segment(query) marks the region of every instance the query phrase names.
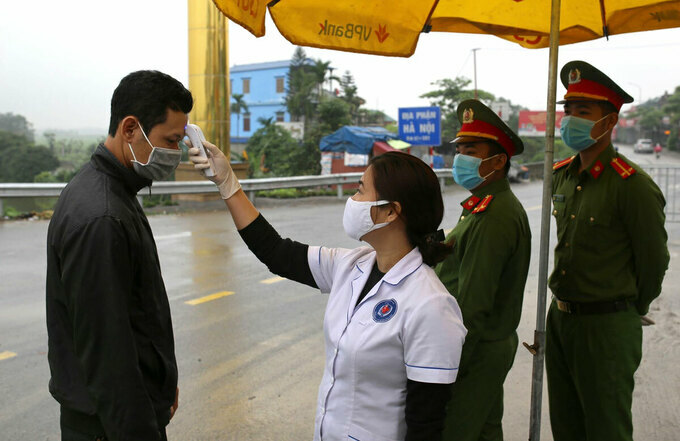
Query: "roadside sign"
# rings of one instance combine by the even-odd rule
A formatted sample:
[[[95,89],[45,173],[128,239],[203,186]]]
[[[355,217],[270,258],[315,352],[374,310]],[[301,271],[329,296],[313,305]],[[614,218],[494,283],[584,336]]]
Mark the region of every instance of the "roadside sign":
[[[439,107],[417,107],[415,108],[399,108],[399,135],[400,139],[413,145],[439,146],[441,143],[441,115]]]

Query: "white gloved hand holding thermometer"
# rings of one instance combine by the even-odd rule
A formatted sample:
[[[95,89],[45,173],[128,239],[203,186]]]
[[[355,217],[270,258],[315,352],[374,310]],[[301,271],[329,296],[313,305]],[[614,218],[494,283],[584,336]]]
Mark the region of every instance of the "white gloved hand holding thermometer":
[[[228,199],[236,193],[241,187],[232,169],[226,156],[221,152],[219,148],[207,141],[203,141],[203,145],[207,152],[208,157],[201,156],[198,148],[192,146],[188,151],[190,161],[194,164],[194,168],[201,171],[210,168],[212,162],[212,168],[214,172],[214,176],[207,177],[216,184],[223,199]]]

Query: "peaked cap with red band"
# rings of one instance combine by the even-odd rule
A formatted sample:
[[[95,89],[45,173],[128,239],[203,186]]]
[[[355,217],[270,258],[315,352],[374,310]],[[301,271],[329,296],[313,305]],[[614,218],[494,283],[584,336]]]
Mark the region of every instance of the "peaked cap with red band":
[[[461,128],[452,143],[464,142],[468,142],[468,138],[482,138],[494,141],[504,149],[508,153],[509,157],[522,153],[524,149],[522,141],[500,118],[496,113],[481,102],[473,99],[469,99],[461,102],[457,109],[457,113],[458,119],[461,124]]]
[[[569,101],[605,101],[611,103],[619,112],[623,103],[629,103],[633,102],[633,98],[622,89],[606,75],[593,66],[583,61],[570,61],[561,69],[560,76],[562,82],[567,91],[563,100],[556,104],[563,104]]]

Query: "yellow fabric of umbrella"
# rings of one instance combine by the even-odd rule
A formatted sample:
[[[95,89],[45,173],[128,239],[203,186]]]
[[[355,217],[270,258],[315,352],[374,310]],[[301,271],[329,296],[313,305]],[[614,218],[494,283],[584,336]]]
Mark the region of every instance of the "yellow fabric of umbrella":
[[[364,0],[337,0],[333,2],[314,0],[213,0],[223,13],[258,37],[265,34],[265,13],[267,9],[281,34],[293,44],[354,52],[407,57],[414,53],[420,34],[424,31],[492,34],[529,48],[540,48],[549,46],[551,3],[546,0],[381,0],[368,2]],[[560,20],[560,44],[569,44],[599,38],[608,35],[676,27],[680,27],[680,0],[661,1],[655,0],[562,0]]]
[[[431,21],[432,31],[492,34],[529,48],[542,48],[549,46],[551,4],[547,0],[487,0],[483,2],[442,0],[435,9]],[[624,0],[562,0],[560,18],[560,45],[575,43],[599,38],[605,36],[605,26],[609,35],[677,27],[680,27],[680,1]]]

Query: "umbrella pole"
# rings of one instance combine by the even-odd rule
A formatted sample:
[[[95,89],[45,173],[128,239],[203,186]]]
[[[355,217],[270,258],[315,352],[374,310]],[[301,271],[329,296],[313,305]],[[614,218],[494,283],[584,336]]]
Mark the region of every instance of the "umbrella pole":
[[[560,0],[552,0],[549,60],[549,72],[547,104],[546,139],[544,167],[542,209],[541,214],[541,229],[540,242],[536,326],[533,345],[528,347],[534,356],[533,363],[530,421],[530,441],[539,441],[541,420],[545,343],[546,306],[547,294],[547,280],[549,257],[549,253],[552,182],[552,170],[555,134],[554,135],[557,79],[557,67],[559,44]]]

